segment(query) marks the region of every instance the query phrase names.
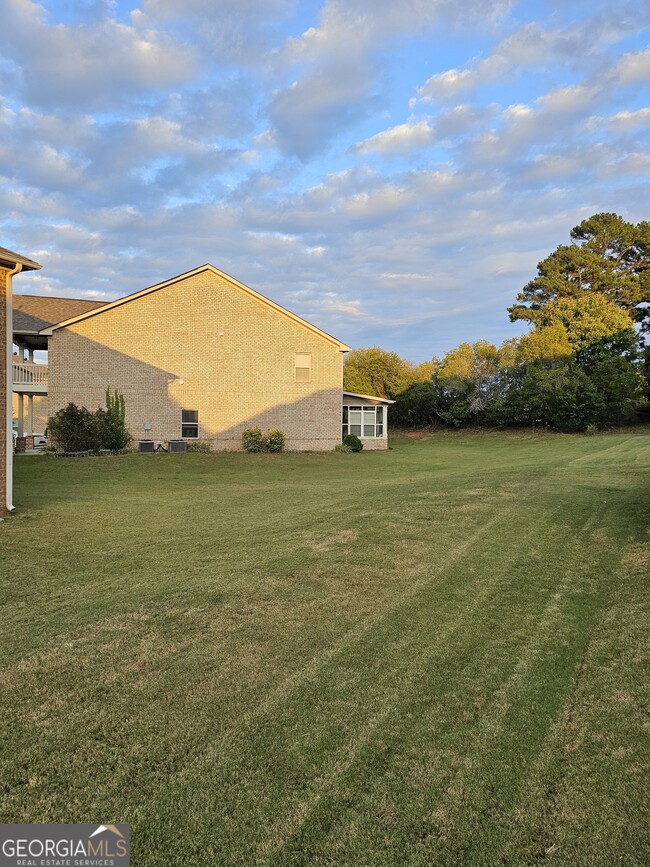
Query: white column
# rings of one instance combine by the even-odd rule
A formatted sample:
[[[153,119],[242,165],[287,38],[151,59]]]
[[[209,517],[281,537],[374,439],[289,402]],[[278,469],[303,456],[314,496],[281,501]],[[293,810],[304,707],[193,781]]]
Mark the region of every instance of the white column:
[[[28,397],[27,410],[27,429],[26,433],[29,437],[33,434],[33,395],[29,393]]]
[[[34,358],[34,350],[32,347],[28,347],[28,361],[33,364]]]
[[[17,433],[19,437],[23,436],[24,409],[24,396],[22,393],[18,393],[17,397],[18,407],[18,416]]]
[[[13,360],[13,320],[12,297],[12,279],[14,275],[22,270],[22,266],[18,264],[6,274],[7,283],[6,306],[6,356],[5,360],[7,381],[6,398],[6,423],[7,433],[6,456],[6,482],[5,489],[6,507],[10,512],[14,510],[13,501],[13,443],[12,422],[13,372],[12,368]]]

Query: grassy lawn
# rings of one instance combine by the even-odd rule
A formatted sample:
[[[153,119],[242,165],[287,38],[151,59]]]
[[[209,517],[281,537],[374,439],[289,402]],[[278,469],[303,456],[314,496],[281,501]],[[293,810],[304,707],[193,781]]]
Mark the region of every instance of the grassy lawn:
[[[134,865],[566,865],[648,865],[647,586],[650,570],[650,434],[632,431],[594,436],[477,433],[394,437],[391,452],[354,455],[186,455],[83,459],[17,458],[17,514],[0,525],[2,608],[0,627],[0,820],[6,822],[129,822]]]

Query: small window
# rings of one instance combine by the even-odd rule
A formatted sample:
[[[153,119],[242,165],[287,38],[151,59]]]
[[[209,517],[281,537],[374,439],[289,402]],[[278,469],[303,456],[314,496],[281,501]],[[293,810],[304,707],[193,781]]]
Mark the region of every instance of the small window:
[[[198,410],[190,410],[182,409],[182,432],[181,434],[183,438],[198,438]]]
[[[297,353],[294,356],[295,382],[311,382],[311,354],[301,354]]]

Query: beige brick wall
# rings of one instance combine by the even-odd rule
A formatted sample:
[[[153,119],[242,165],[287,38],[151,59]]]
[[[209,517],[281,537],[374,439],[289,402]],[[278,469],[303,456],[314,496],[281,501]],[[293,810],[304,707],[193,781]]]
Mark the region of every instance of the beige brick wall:
[[[7,455],[7,430],[8,424],[7,417],[8,413],[7,390],[10,385],[7,381],[7,272],[0,267],[0,514],[6,514]]]
[[[117,388],[126,398],[126,423],[135,440],[145,438],[144,423],[152,424],[151,438],[165,440],[181,437],[181,409],[199,409],[199,439],[210,441],[214,449],[241,449],[241,431],[256,424],[264,430],[277,427],[285,433],[287,450],[331,450],[340,439],[342,355],[337,345],[312,331],[210,271],[188,277],[54,333],[49,342],[49,383],[48,406],[50,415],[71,401],[92,409],[104,404],[105,387]],[[313,361],[311,382],[295,382],[293,355],[297,353],[309,353]]]

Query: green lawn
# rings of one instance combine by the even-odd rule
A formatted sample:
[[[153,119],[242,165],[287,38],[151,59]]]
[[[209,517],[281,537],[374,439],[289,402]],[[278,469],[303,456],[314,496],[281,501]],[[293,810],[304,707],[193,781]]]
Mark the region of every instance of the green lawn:
[[[17,458],[15,515],[0,525],[1,581],[0,821],[8,822],[129,822],[134,865],[518,865],[648,865],[648,841],[647,586],[650,569],[649,500],[650,434],[633,431],[593,436],[478,433],[394,437],[390,452],[353,455],[165,455],[88,459]]]

